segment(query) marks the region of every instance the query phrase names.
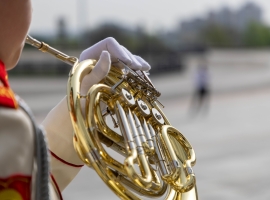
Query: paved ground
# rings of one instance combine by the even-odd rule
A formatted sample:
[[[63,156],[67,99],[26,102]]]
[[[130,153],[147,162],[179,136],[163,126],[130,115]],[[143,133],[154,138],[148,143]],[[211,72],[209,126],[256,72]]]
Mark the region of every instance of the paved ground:
[[[181,74],[177,73],[151,78],[156,86],[162,93],[161,102],[166,106],[164,110],[171,123],[179,129],[188,139],[195,150],[197,158],[197,162],[194,168],[196,175],[199,198],[203,200],[247,200],[261,200],[270,199],[270,172],[267,171],[270,164],[270,158],[269,154],[270,150],[270,125],[269,121],[270,117],[270,72],[269,68],[251,69],[240,68],[232,71],[232,69],[222,69],[212,70],[212,93],[209,112],[206,114],[200,113],[194,116],[189,115],[189,109],[192,90],[191,73]],[[11,78],[11,84],[15,89],[28,103],[32,108],[39,122],[43,120],[46,114],[63,96],[65,92],[65,79],[42,79]],[[89,169],[85,167],[63,193],[64,199],[69,200],[78,199],[82,200],[93,199],[118,199],[106,187],[93,170]]]

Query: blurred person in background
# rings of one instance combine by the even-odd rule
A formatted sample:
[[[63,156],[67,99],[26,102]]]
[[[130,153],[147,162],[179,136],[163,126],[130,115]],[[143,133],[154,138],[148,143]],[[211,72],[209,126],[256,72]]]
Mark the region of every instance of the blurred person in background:
[[[200,58],[199,63],[195,71],[194,78],[195,89],[191,102],[190,110],[190,114],[193,116],[201,111],[201,112],[205,114],[209,111],[210,101],[210,77],[208,68],[207,64],[207,60],[205,56],[204,56]]]
[[[31,111],[23,101],[22,99],[15,95],[9,85],[7,71],[15,67],[20,57],[30,25],[32,11],[31,0],[2,0],[0,3],[0,24],[1,28],[0,33],[0,200],[5,199],[24,199],[22,200],[36,199],[40,200],[47,199],[62,199],[61,192],[73,179],[84,164],[77,155],[73,147],[73,130],[69,114],[65,97],[48,114],[41,126],[36,123]],[[147,71],[151,68],[148,63],[138,56],[131,54],[127,49],[122,46],[113,38],[107,38],[83,51],[80,56],[79,61],[91,58],[99,60],[92,72],[83,79],[81,87],[81,93],[85,94],[92,85],[98,82],[106,76],[113,62],[116,66],[119,59],[131,68],[135,70],[142,70]],[[48,147],[45,141],[48,140]]]

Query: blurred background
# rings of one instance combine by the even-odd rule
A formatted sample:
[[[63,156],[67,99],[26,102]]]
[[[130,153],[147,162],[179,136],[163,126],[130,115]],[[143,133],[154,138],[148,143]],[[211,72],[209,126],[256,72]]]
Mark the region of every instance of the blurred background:
[[[270,103],[270,3],[264,0],[249,1],[245,0],[202,0],[198,1],[192,0],[187,1],[177,0],[156,1],[150,0],[127,1],[121,0],[114,1],[104,0],[95,1],[85,0],[51,1],[34,0],[33,5],[33,19],[30,31],[31,35],[70,55],[79,56],[82,50],[107,37],[113,37],[133,53],[139,55],[149,62],[152,67],[150,77],[157,88],[162,94],[160,100],[165,106],[164,111],[171,123],[183,133],[194,147],[197,157],[197,163],[194,168],[197,179],[198,194],[200,199],[207,200],[222,199],[269,199],[270,174],[266,168],[270,161],[269,155],[270,147],[269,143],[270,139]],[[70,67],[50,56],[37,51],[29,46],[25,46],[21,59],[16,68],[9,72],[11,84],[15,91],[22,96],[32,109],[38,121],[42,122],[46,115],[65,95],[67,77]],[[77,199],[117,199],[102,182],[92,170],[85,167],[63,193],[64,199],[68,200]]]

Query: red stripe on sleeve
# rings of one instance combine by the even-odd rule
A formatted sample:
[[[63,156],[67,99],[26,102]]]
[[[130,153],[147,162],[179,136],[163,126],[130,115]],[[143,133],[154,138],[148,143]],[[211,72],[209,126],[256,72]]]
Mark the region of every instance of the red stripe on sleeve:
[[[51,155],[58,160],[67,165],[74,167],[82,167],[85,165],[76,165],[68,162],[62,159],[55,154],[51,151],[50,150]]]

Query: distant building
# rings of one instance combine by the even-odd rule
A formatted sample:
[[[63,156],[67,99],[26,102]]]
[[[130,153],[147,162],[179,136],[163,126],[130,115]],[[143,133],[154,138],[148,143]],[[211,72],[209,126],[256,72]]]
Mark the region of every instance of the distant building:
[[[250,22],[253,22],[262,23],[262,11],[260,7],[253,3],[248,3],[243,7],[236,13],[235,14],[234,28],[237,28],[241,30],[245,29]]]
[[[224,7],[218,12],[209,12],[207,17],[204,21],[205,25],[213,24],[217,24],[228,27],[234,26],[233,25],[235,18],[234,14],[228,7]]]
[[[220,11],[216,12],[211,11],[206,18],[196,18],[190,21],[186,22],[182,22],[181,27],[182,31],[189,31],[191,26],[194,30],[196,29],[200,29],[210,24],[217,24],[223,26],[230,27],[236,29],[242,30],[246,27],[247,27],[250,22],[255,22],[262,23],[262,11],[260,7],[253,3],[247,3],[242,7],[238,10],[234,12],[227,7],[222,8]]]
[[[181,23],[181,25],[179,37],[180,41],[183,41],[183,43],[189,43],[190,45],[195,44],[197,44],[199,40],[199,36],[200,32],[206,25],[205,20],[200,18],[197,18],[190,21],[185,21]]]
[[[204,27],[211,25],[216,25],[232,29],[238,32],[242,32],[248,26],[250,22],[262,23],[262,10],[259,6],[254,3],[247,3],[242,7],[238,10],[234,11],[227,7],[223,7],[220,11],[210,11],[206,17],[200,17],[202,18],[197,17],[193,19],[186,21],[181,22],[179,35],[180,39],[184,44],[188,43],[189,44],[196,43],[199,39],[201,31]]]

